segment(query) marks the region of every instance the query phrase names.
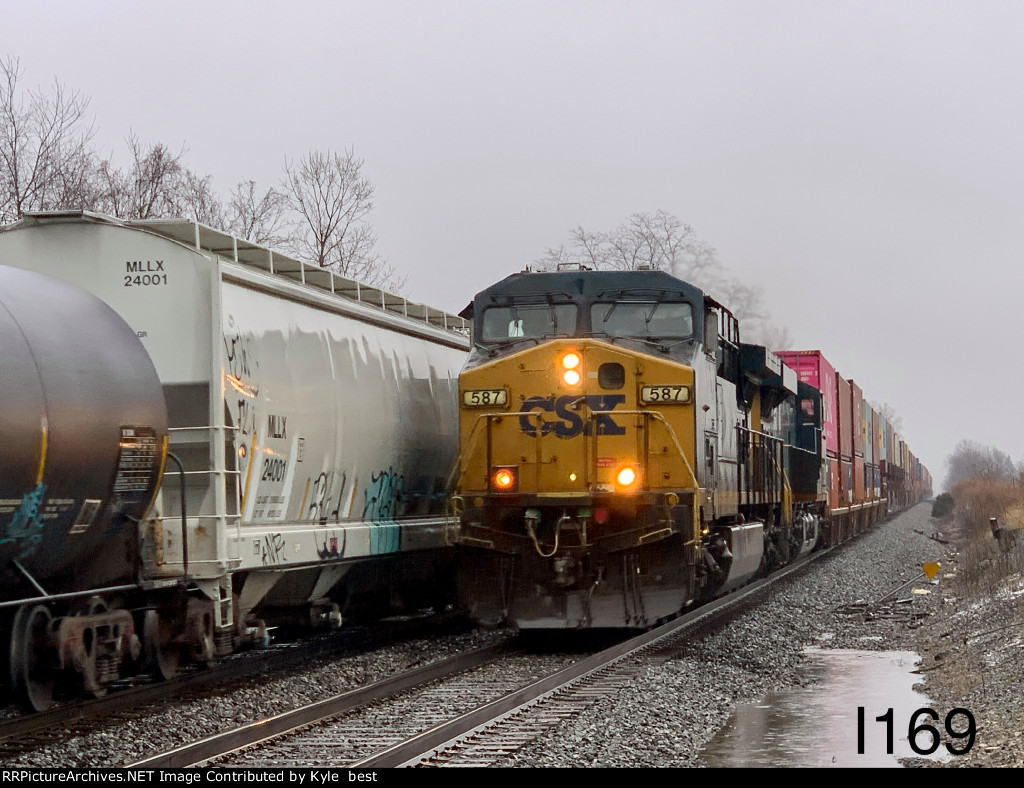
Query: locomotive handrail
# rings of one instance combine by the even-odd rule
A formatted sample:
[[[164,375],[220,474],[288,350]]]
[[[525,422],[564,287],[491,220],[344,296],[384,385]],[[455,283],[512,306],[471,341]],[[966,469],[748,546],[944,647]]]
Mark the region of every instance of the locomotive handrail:
[[[614,411],[614,415],[640,415],[646,418],[653,418],[664,426],[690,475],[693,482],[693,490],[699,489],[699,483],[684,451],[671,425],[660,412],[648,410],[618,410]],[[594,410],[589,412],[591,416],[612,415],[613,411],[600,411]],[[649,461],[649,450],[645,454],[645,463]]]
[[[506,412],[495,412],[481,413],[477,415],[470,433],[465,451],[460,451],[456,458],[455,462],[446,482],[446,489],[454,489],[457,493],[460,489],[459,485],[467,469],[463,465],[463,459],[471,455],[476,443],[479,438],[478,431],[481,423],[486,419],[489,425],[490,419],[508,416],[510,417],[519,416],[536,417],[539,421],[541,414],[536,411],[528,411]],[[488,429],[488,450],[487,467],[490,467],[489,436]],[[452,485],[456,471],[458,475],[456,486]]]
[[[457,493],[461,482],[465,472],[462,462],[464,456],[468,456],[475,445],[476,434],[481,418],[491,414],[478,414],[470,433],[465,452],[460,450],[456,457],[452,468],[446,481],[446,489],[452,489]],[[458,473],[458,480],[454,479]],[[453,487],[453,480],[455,484]]]
[[[789,515],[791,520],[792,502],[792,489],[785,471],[780,465],[775,453],[787,446],[783,439],[775,435],[736,424],[737,443],[742,447],[744,459],[742,463],[737,463],[741,469],[746,469],[748,480],[746,488],[740,490],[741,495],[745,494],[747,503],[764,503],[763,496],[772,495],[774,490],[774,480],[778,479],[781,485],[781,504],[786,508],[786,496],[789,500]],[[755,451],[755,461],[760,469],[758,458],[763,456],[771,468],[760,470],[760,484],[756,490],[750,482],[751,469],[748,454],[751,450]],[[773,482],[771,490],[765,489],[770,478]],[[774,474],[769,475],[770,469],[774,469]],[[750,440],[751,436],[760,440]]]
[[[780,466],[777,459],[773,453],[769,453],[769,457],[778,475],[782,482],[783,488],[782,506],[784,511],[788,508],[789,520],[792,523],[792,512],[793,504],[792,487],[788,477],[788,473],[784,467]],[[776,439],[785,446],[781,439]]]

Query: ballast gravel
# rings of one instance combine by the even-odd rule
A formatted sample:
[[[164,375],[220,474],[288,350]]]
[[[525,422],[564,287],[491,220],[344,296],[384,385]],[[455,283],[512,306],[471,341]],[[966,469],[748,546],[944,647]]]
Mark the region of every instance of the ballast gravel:
[[[930,504],[923,503],[882,523],[817,562],[803,574],[773,586],[763,603],[745,612],[726,629],[702,637],[676,657],[649,669],[614,696],[596,701],[580,715],[546,731],[498,765],[508,767],[704,767],[700,749],[726,724],[737,704],[758,702],[772,691],[810,686],[815,680],[805,648],[812,646],[837,649],[919,651],[923,654],[922,690],[938,704],[969,707],[978,719],[977,743],[969,754],[943,762],[905,761],[908,766],[1024,765],[1022,731],[1024,699],[1015,669],[1022,642],[1015,627],[1001,629],[999,636],[984,633],[1012,622],[1024,590],[1019,574],[1005,573],[980,589],[990,589],[992,598],[968,600],[956,582],[958,561],[955,544],[936,532],[942,527],[930,517]],[[158,752],[375,680],[409,665],[509,637],[506,631],[481,631],[468,634],[410,641],[327,664],[289,678],[267,681],[222,697],[185,703],[170,711],[49,746],[8,761],[0,761],[0,766],[121,766]],[[937,585],[921,578],[921,563],[942,562]]]

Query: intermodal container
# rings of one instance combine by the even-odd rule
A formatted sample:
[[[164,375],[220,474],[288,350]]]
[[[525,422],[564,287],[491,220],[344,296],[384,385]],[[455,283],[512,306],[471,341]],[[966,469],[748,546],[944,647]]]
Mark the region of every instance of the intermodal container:
[[[835,370],[819,350],[808,350],[806,351],[781,351],[777,353],[787,365],[796,371],[800,381],[810,384],[819,390],[822,396],[822,431],[828,456],[837,458],[839,451],[837,425],[837,399]]]

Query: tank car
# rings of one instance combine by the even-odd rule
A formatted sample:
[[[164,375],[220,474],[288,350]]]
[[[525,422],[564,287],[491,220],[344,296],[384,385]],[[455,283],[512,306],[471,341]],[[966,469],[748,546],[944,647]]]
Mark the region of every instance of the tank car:
[[[54,674],[61,669],[79,673],[86,689],[97,693],[116,675],[120,665],[141,655],[136,625],[145,621],[132,613],[142,602],[138,595],[138,527],[156,492],[167,447],[167,417],[160,381],[146,351],[128,325],[102,301],[74,285],[34,272],[0,265],[0,344],[4,349],[3,374],[0,381],[0,607],[3,630],[7,633],[11,685],[23,705],[41,709],[52,700]]]
[[[166,422],[152,427],[158,443],[166,430],[170,461],[147,516],[134,510],[131,531],[131,562],[133,577],[149,589],[144,620],[135,626],[154,672],[169,677],[184,660],[212,660],[249,641],[264,641],[274,626],[338,626],[344,621],[451,604],[455,596],[452,560],[446,545],[445,482],[457,450],[456,377],[469,349],[468,324],[463,320],[193,222],[173,220],[126,222],[79,211],[33,214],[0,232],[0,263],[52,275],[93,295],[120,317],[155,375],[155,388],[131,398],[166,407]],[[104,556],[75,555],[83,572],[98,572]],[[34,595],[27,578],[16,580],[7,597]],[[69,368],[58,345],[46,366]],[[14,410],[2,423],[21,424],[34,415]],[[77,419],[91,420],[90,401],[75,404]],[[84,577],[72,580],[76,591],[93,583]],[[70,479],[83,470],[78,465],[67,469]],[[145,425],[140,416],[119,423]]]
[[[481,622],[506,618],[521,629],[647,628],[699,601],[730,590],[815,548],[832,527],[828,446],[836,420],[832,391],[810,385],[768,348],[741,343],[737,321],[727,308],[699,289],[660,271],[563,270],[515,274],[478,294],[462,316],[473,319],[474,346],[459,380],[460,448],[452,504],[459,517],[460,598]]]

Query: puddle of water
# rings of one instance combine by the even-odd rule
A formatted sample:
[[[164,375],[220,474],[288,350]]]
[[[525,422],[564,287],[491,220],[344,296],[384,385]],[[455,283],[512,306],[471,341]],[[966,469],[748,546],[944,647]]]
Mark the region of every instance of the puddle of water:
[[[773,693],[759,703],[739,705],[728,723],[705,747],[699,756],[709,767],[899,767],[900,757],[945,760],[951,757],[942,745],[932,756],[920,756],[911,749],[907,736],[910,720],[916,710],[926,707],[934,708],[939,717],[937,721],[923,715],[916,719],[917,726],[928,722],[942,732],[945,710],[937,708],[913,688],[921,678],[913,672],[920,658],[915,652],[878,652],[808,648],[806,652],[815,660],[808,677],[816,679],[814,687]],[[888,725],[875,719],[891,711],[893,754],[887,754]],[[858,752],[858,707],[863,707],[863,754]],[[920,733],[917,739],[918,747],[927,748],[931,743],[930,734]]]

